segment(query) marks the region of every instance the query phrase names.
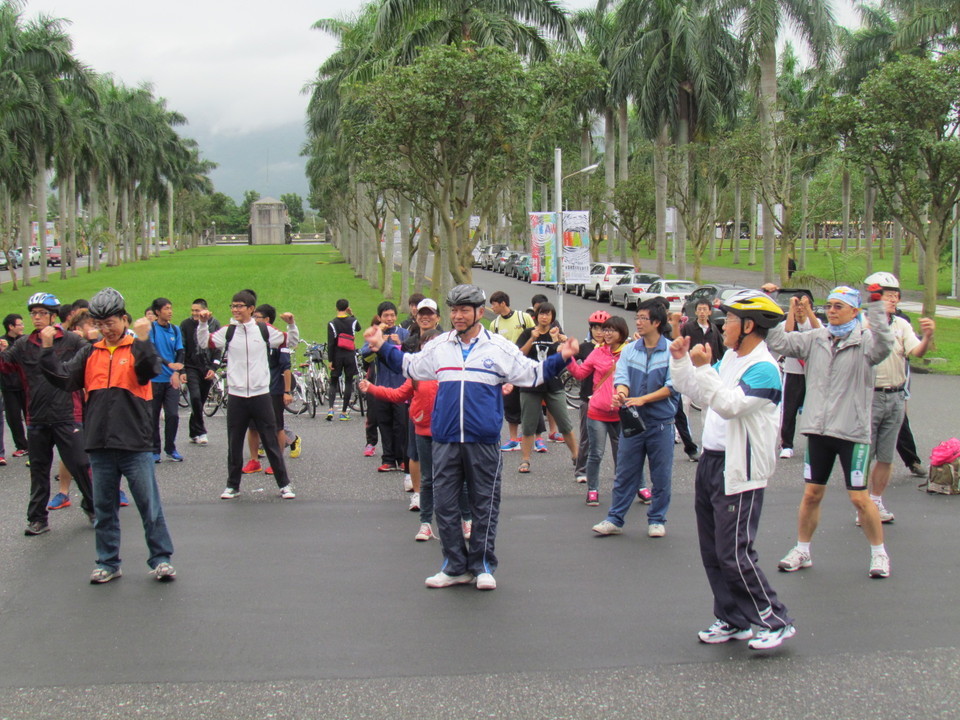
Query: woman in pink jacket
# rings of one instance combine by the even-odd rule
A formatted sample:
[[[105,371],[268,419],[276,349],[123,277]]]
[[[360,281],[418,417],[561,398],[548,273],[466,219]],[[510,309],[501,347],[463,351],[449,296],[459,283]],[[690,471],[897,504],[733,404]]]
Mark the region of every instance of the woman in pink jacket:
[[[586,467],[588,489],[586,501],[587,506],[599,506],[599,474],[605,446],[604,435],[609,437],[615,463],[617,454],[620,431],[619,411],[612,403],[614,388],[614,373],[621,351],[629,338],[629,331],[625,320],[620,317],[611,317],[602,324],[603,344],[595,349],[582,364],[572,359],[568,365],[569,373],[582,380],[592,375],[594,384],[593,393],[590,397],[587,414],[587,427],[589,438],[589,446]]]

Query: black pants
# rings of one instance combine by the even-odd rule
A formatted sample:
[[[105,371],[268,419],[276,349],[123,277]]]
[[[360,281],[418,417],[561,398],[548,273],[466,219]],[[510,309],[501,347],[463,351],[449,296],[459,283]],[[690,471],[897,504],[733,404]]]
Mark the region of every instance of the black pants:
[[[160,426],[160,415],[162,409],[164,416],[164,433],[163,452],[172,453],[176,450],[176,440],[179,424],[179,390],[174,388],[171,383],[164,383],[152,382],[153,398],[152,402],[153,418],[153,452],[158,455],[161,451]]]
[[[328,393],[329,409],[333,409],[341,375],[345,375],[342,412],[347,413],[351,399],[354,381],[357,371],[355,358],[353,353],[344,353],[334,352],[332,362],[332,368]]]
[[[683,409],[683,405],[682,398],[678,397],[677,408],[675,415],[675,425],[684,448],[684,452],[689,455],[696,453],[698,449],[697,443],[693,441],[687,418]]]
[[[20,390],[4,390],[2,394],[5,418],[17,450],[27,450],[28,446],[27,438],[24,429],[25,409],[24,392]]]
[[[50,475],[53,458],[53,448],[57,448],[61,459],[73,477],[75,483],[82,496],[81,509],[93,513],[93,506],[90,463],[84,450],[82,424],[65,421],[64,423],[42,424],[28,426],[28,450],[30,458],[31,491],[28,507],[28,521],[47,522],[48,513],[47,506],[50,496]]]
[[[189,436],[193,438],[206,434],[203,407],[208,397],[212,381],[205,378],[207,370],[198,368],[186,367],[187,381],[191,410],[189,421]]]
[[[909,422],[908,416],[905,414],[899,433],[896,446],[896,450],[908,469],[912,468],[914,465],[921,464],[921,460],[918,454],[916,445]]]
[[[407,434],[408,416],[408,405],[401,403],[393,403],[380,400],[377,405],[378,415],[378,422],[382,443],[382,463],[400,465],[406,461]]]
[[[243,397],[228,395],[227,404],[228,462],[228,486],[235,490],[239,489],[242,475],[243,459],[243,450],[245,446],[245,435],[251,422],[258,432],[278,486],[282,488],[290,484],[282,453],[278,443],[278,435],[272,398],[269,394],[250,397]]]
[[[783,403],[783,412],[781,428],[781,447],[793,449],[797,416],[805,401],[805,374],[785,373],[784,378]]]

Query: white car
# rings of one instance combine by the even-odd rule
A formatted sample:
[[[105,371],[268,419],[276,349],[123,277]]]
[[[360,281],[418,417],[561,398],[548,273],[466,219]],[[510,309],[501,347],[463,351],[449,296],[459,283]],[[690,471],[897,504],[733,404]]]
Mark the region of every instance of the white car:
[[[698,287],[695,282],[683,280],[658,280],[650,285],[647,291],[638,295],[638,304],[655,297],[664,297],[670,302],[669,313],[683,312],[683,305],[686,297]]]
[[[633,273],[635,269],[633,265],[621,263],[594,263],[591,267],[589,281],[582,286],[582,297],[593,296],[597,301],[605,300],[614,286],[621,280],[622,276]]]
[[[622,277],[609,293],[609,301],[611,306],[622,305],[626,310],[637,304],[637,299],[640,293],[645,292],[652,283],[662,279],[659,275],[652,273],[646,273],[636,272]]]

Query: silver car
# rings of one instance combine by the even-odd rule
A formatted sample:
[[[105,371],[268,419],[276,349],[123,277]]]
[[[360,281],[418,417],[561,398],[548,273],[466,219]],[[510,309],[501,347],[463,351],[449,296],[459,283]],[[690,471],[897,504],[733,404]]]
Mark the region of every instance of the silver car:
[[[609,301],[611,306],[622,305],[626,310],[637,305],[639,294],[647,290],[650,284],[662,279],[659,275],[651,273],[634,273],[623,276],[615,286],[609,292]]]
[[[655,297],[665,297],[669,302],[669,313],[683,312],[683,306],[687,296],[698,287],[695,282],[684,280],[658,280],[650,285],[647,291],[639,294],[638,299],[639,304]]]

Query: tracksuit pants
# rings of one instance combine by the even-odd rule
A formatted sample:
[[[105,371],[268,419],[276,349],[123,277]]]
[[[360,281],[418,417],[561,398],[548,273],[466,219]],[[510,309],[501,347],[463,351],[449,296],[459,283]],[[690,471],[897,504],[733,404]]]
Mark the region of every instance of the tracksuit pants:
[[[784,373],[783,392],[783,413],[781,427],[781,447],[790,449],[794,448],[794,440],[797,416],[804,405],[806,384],[805,375],[794,373]]]
[[[714,597],[714,613],[717,618],[737,628],[746,629],[754,625],[770,629],[780,628],[793,622],[758,564],[758,556],[753,546],[762,510],[764,490],[759,489],[732,495],[725,494],[724,477],[725,453],[704,450],[698,466],[695,481],[695,509],[702,562]]]
[[[444,557],[442,571],[449,575],[494,573],[498,564],[495,552],[495,544],[501,494],[502,455],[497,444],[459,443],[442,443],[434,440],[432,444],[433,452],[433,485],[434,509]],[[473,522],[469,547],[462,534],[460,497],[465,486]]]
[[[191,409],[188,426],[190,439],[206,434],[203,407],[208,397],[213,382],[205,378],[207,370],[203,368],[188,367],[185,368]]]
[[[252,423],[258,432],[278,486],[282,488],[290,484],[282,452],[279,446],[277,428],[272,397],[268,394],[249,397],[228,395],[227,404],[228,464],[228,486],[238,491],[241,482],[246,432]]]
[[[30,462],[31,492],[28,507],[28,521],[47,522],[48,514],[47,506],[50,496],[50,475],[53,458],[53,448],[57,448],[61,459],[71,474],[82,496],[81,509],[93,513],[94,507],[89,460],[84,450],[82,425],[74,422],[29,425],[27,429],[28,437],[28,449]]]
[[[160,419],[161,410],[164,416],[163,427],[164,425],[163,451],[169,454],[176,451],[176,438],[179,426],[179,390],[170,383],[151,382],[153,397],[152,401],[153,423],[153,454],[160,454],[161,450]]]

